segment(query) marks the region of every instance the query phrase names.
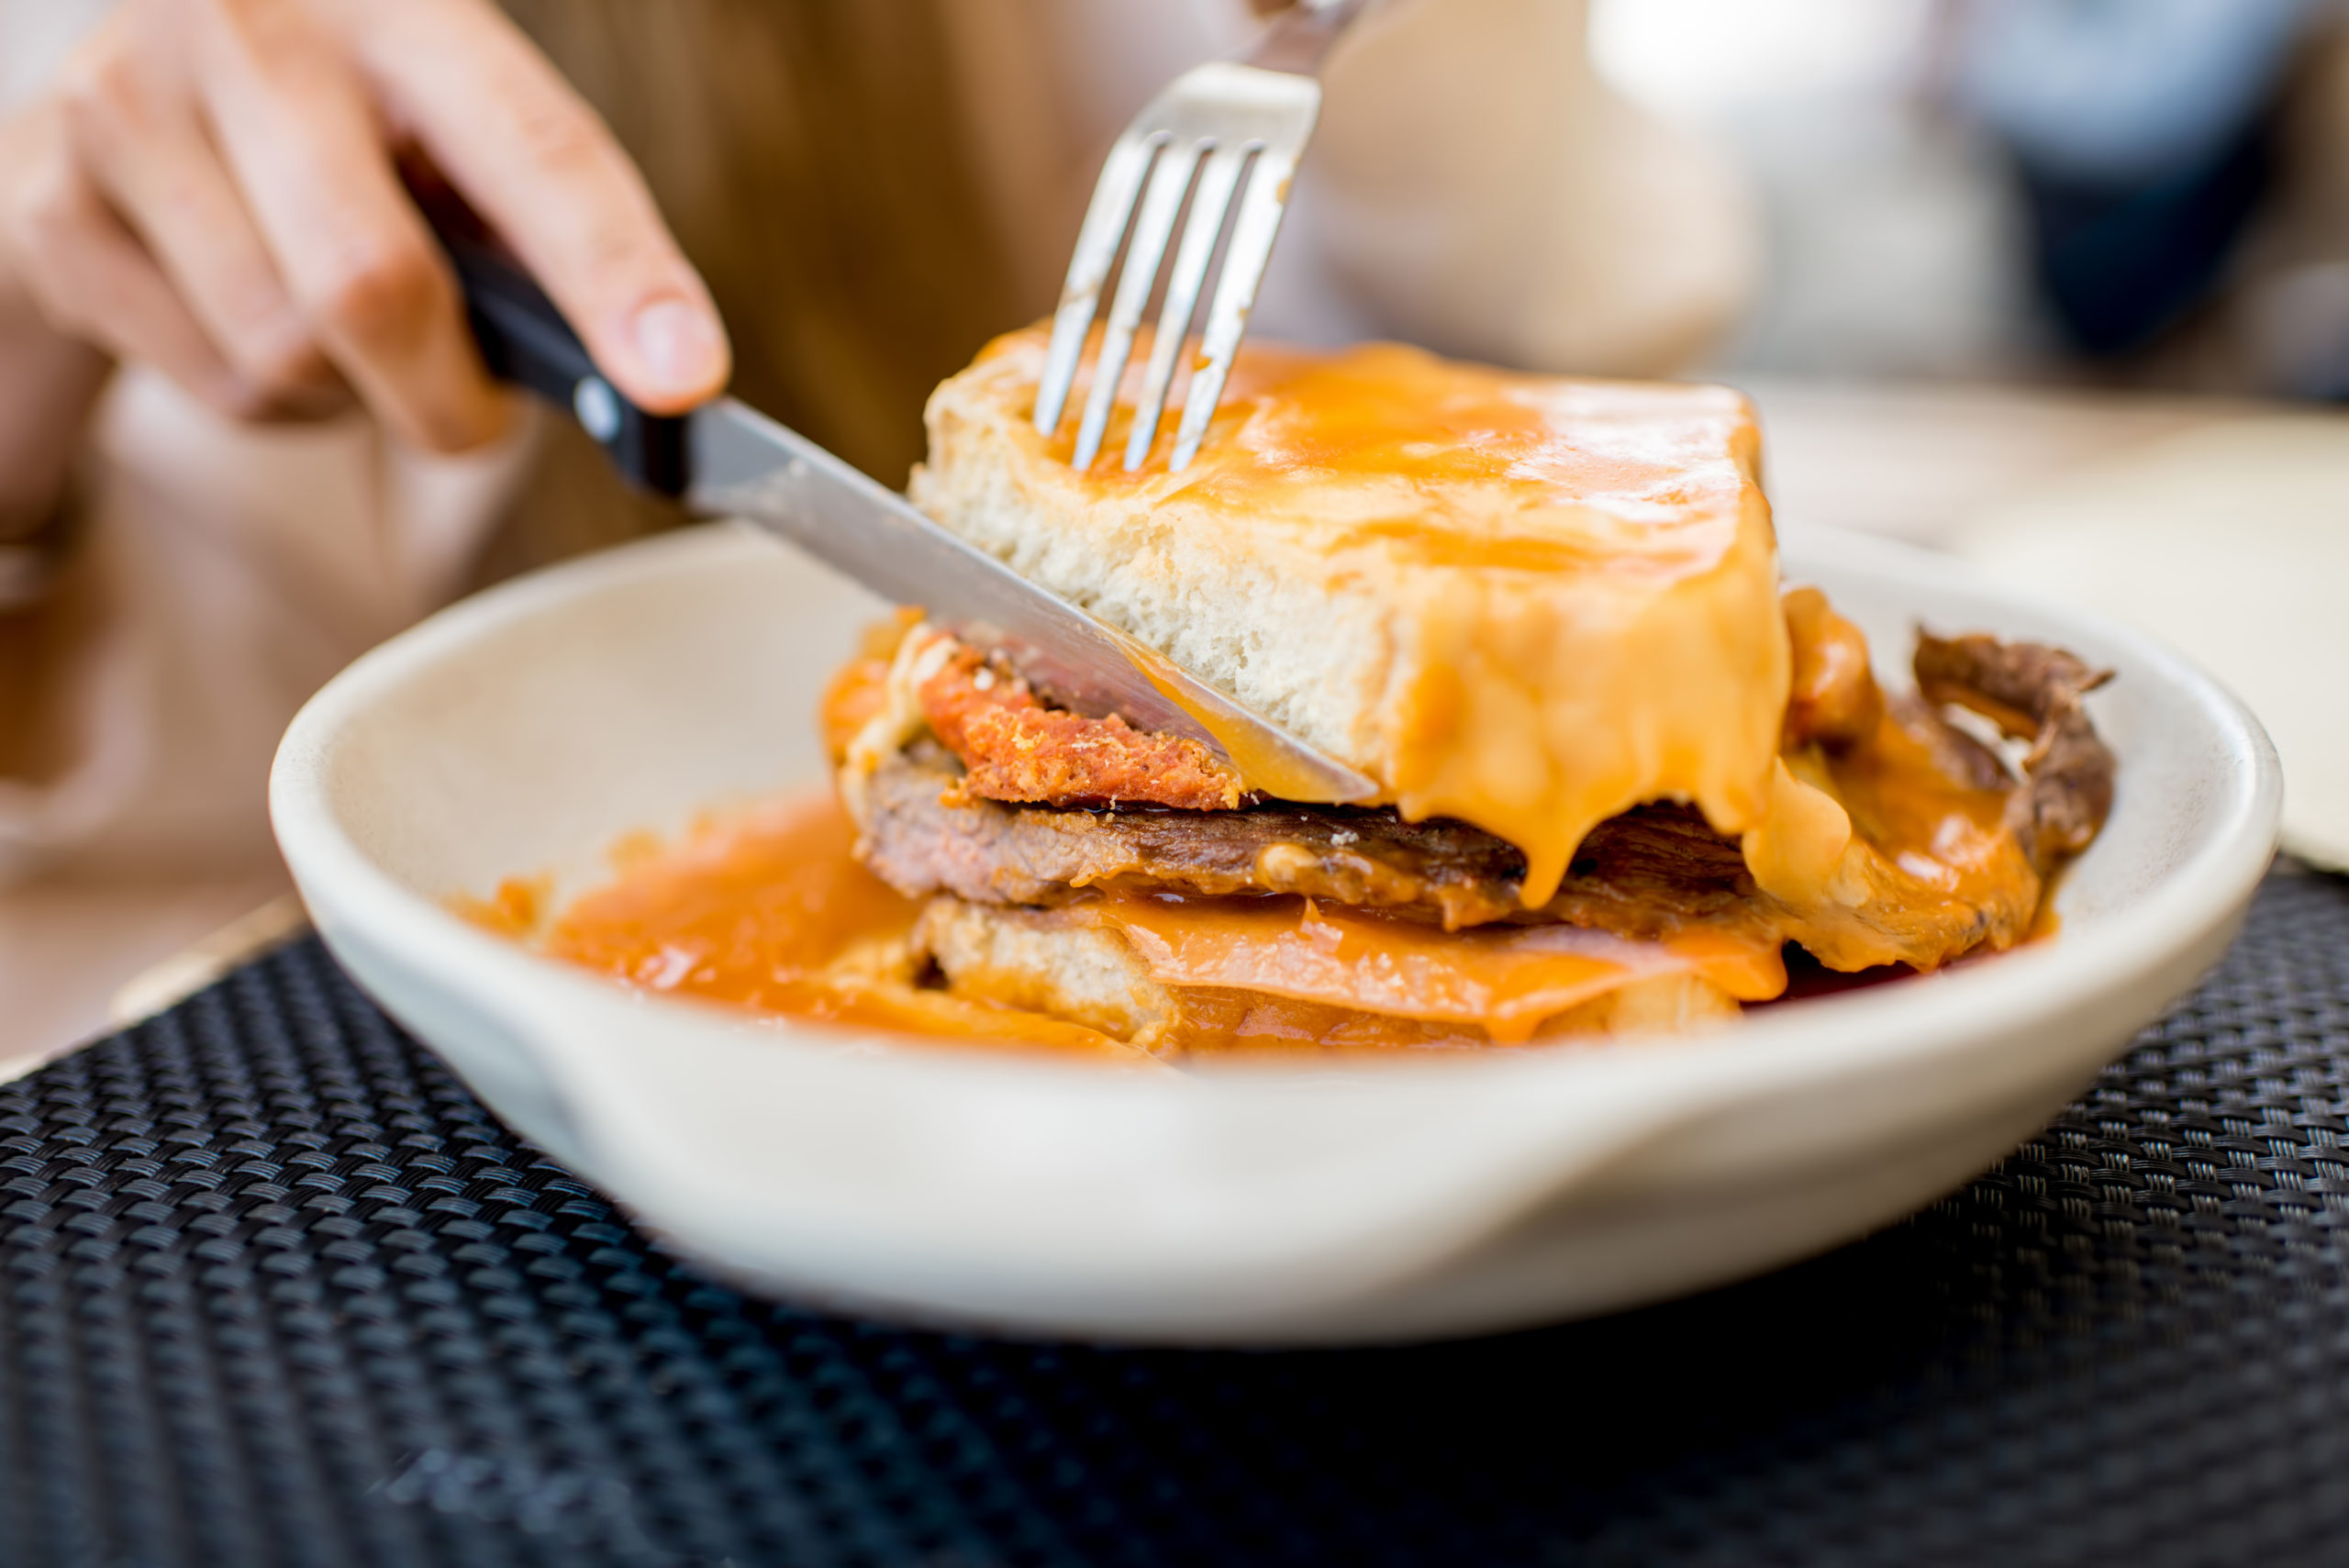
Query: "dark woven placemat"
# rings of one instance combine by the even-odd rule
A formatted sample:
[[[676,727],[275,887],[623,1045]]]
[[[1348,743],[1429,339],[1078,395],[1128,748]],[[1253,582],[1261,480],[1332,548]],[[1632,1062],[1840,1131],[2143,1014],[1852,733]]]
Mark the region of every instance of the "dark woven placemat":
[[[0,1091],[0,1560],[12,1563],[1100,1563],[2294,1562],[2349,1558],[2349,883],[2287,871],[2270,879],[2245,939],[2221,973],[2042,1135],[1972,1185],[1906,1224],[1809,1264],[1685,1303],[1538,1333],[1411,1350],[1285,1354],[1140,1352],[913,1333],[743,1299],[649,1247],[592,1191],[516,1139],[347,984],[313,941],[282,951],[170,1013]]]

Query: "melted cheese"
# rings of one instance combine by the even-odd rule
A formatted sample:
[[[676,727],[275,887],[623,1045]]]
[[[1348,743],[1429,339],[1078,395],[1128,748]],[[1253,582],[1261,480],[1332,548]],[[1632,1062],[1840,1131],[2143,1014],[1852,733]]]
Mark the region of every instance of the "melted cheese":
[[[1164,894],[1114,894],[1075,906],[1069,916],[1118,929],[1162,984],[1251,992],[1383,1016],[1482,1028],[1497,1042],[1527,1040],[1544,1021],[1638,981],[1671,974],[1694,974],[1742,1001],[1767,998],[1784,990],[1787,975],[1776,944],[1748,945],[1703,934],[1688,941],[1639,942],[1565,925],[1490,927],[1459,932],[1298,898],[1200,898]]]
[[[1054,519],[1014,548],[1024,572],[1109,574],[1141,603],[1214,597],[1202,573],[1245,553],[1263,570],[1313,575],[1332,599],[1369,604],[1385,623],[1383,692],[1337,754],[1374,777],[1408,818],[1452,816],[1487,828],[1527,852],[1526,903],[1546,901],[1589,828],[1641,802],[1691,800],[1721,832],[1742,832],[1765,817],[1790,670],[1769,511],[1757,482],[1758,433],[1746,400],[1721,387],[1557,380],[1451,362],[1401,346],[1371,344],[1328,355],[1253,342],[1242,352],[1201,453],[1180,475],[1166,473],[1166,440],[1141,473],[1122,472],[1122,403],[1099,461],[1083,473],[1069,467],[1073,420],[1048,439],[1028,422],[1045,337],[1033,328],[998,340],[934,403],[932,464],[965,463],[963,407],[985,409],[985,439],[1010,465],[1028,517]],[[941,482],[916,487],[955,527]]]
[[[1809,861],[1801,878],[1773,887],[1756,872],[1776,926],[1831,968],[1848,972],[1896,962],[1929,970],[1970,951],[2003,951],[2032,935],[2043,893],[2043,880],[2005,823],[2009,790],[1974,787],[1945,773],[1921,737],[1888,710],[1880,715],[1868,742],[1831,756],[1811,749],[1789,752],[1786,763],[1803,792],[1849,823],[1840,851],[1827,859],[1829,836],[1818,828],[1825,811],[1805,806],[1810,841],[1798,854]],[[1756,856],[1749,838],[1749,866]]]
[[[1790,906],[1799,908],[1832,896],[1837,873],[1854,838],[1850,816],[1827,789],[1796,776],[1782,758],[1774,767],[1771,800],[1763,823],[1743,835],[1741,851],[1759,889]]]
[[[581,896],[558,917],[538,944],[544,952],[646,991],[721,1002],[755,1011],[933,1037],[1139,1059],[1139,1054],[1109,1037],[1074,1023],[915,986],[905,942],[919,906],[888,888],[853,859],[852,825],[829,791],[780,799],[744,817],[698,832],[681,847],[638,852],[612,883]],[[493,901],[456,900],[458,912],[503,935],[519,935],[507,917],[516,902],[502,890]]]

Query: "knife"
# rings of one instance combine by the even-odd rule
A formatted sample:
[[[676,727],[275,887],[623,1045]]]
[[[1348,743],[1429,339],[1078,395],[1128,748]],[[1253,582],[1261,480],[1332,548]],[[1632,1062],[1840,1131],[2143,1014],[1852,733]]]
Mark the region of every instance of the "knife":
[[[652,415],[629,402],[597,370],[583,343],[535,282],[498,249],[443,229],[441,236],[462,286],[471,325],[491,373],[570,412],[635,485],[681,500],[695,514],[748,519],[897,604],[919,606],[930,621],[971,644],[1002,651],[1034,687],[1089,717],[1117,713],[1138,729],[1182,734],[1206,745],[1236,767],[1250,788],[1281,799],[1326,803],[1364,800],[1377,794],[1375,782],[1281,729],[1120,630],[1108,626],[937,524],[897,494],[793,430],[728,395],[676,417]]]

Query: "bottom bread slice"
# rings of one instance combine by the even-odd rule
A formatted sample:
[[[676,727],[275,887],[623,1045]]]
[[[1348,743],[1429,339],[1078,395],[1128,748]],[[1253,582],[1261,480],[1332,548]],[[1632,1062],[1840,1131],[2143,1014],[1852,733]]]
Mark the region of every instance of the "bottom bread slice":
[[[981,905],[941,894],[926,903],[910,939],[917,960],[934,966],[953,994],[1078,1022],[1142,1049],[1161,1053],[1287,1045],[1302,1049],[1490,1047],[1491,1036],[1473,1025],[1418,1020],[1253,992],[1167,984],[1159,980],[1123,934],[1112,927],[1072,922],[1060,912]],[[1740,1008],[1726,992],[1698,975],[1675,973],[1639,977],[1546,1019],[1534,1040],[1687,1030],[1735,1018]]]

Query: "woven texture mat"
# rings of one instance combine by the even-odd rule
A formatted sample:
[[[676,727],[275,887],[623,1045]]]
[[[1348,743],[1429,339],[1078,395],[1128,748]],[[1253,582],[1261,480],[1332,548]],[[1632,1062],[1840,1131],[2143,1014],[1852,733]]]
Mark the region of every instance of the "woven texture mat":
[[[2286,871],[2269,879],[2245,939],[2220,974],[2038,1138],[1960,1193],[1878,1237],[1763,1280],[1664,1307],[1542,1332],[1420,1349],[1281,1354],[1139,1352],[908,1332],[743,1299],[650,1248],[597,1195],[519,1141],[350,986],[313,941],[285,949],[168,1014],[0,1091],[0,1559],[8,1563],[1105,1563],[2342,1562],[2349,1545],[2349,883]]]

